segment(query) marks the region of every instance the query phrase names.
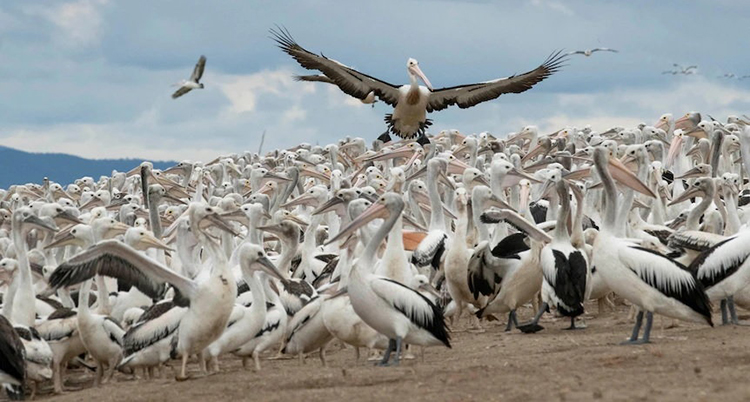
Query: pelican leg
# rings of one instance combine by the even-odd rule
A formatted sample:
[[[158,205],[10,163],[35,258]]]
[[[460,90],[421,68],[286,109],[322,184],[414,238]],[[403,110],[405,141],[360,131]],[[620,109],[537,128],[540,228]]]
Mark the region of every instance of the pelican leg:
[[[571,322],[570,326],[565,330],[581,330],[586,328],[586,325],[584,324],[579,325],[581,326],[576,326],[575,321],[575,317],[570,317],[571,321]]]
[[[727,299],[722,299],[720,303],[720,307],[722,319],[722,325],[728,325],[729,323],[727,311]]]
[[[733,296],[731,296],[727,298],[727,308],[730,314],[731,323],[734,325],[744,325],[746,324],[741,324],[738,319],[734,301]]]
[[[646,327],[645,325],[643,336],[639,342],[642,343],[650,343],[650,334],[653,322],[653,313],[651,312],[647,312],[646,315]]]
[[[637,344],[638,340],[638,334],[639,334],[643,319],[643,315],[644,315],[643,311],[639,311],[636,317],[636,322],[634,326],[632,334],[629,340],[627,341],[622,342],[621,345]]]
[[[396,349],[396,341],[393,339],[389,339],[389,342],[388,347],[385,352],[383,358],[380,362],[377,363],[378,366],[386,366],[388,363],[390,359],[391,352]]]
[[[186,374],[186,368],[189,356],[188,357],[188,353],[183,353],[182,356],[181,369],[180,373],[176,378],[177,381],[184,381],[188,379],[187,375]]]
[[[396,340],[396,352],[395,357],[392,363],[392,365],[396,366],[400,365],[402,350],[403,339],[401,337],[397,337]]]
[[[255,366],[255,371],[257,372],[261,371],[260,357],[258,352],[254,350],[253,354],[253,358]]]
[[[516,310],[514,309],[509,312],[508,321],[506,327],[504,331],[506,332],[510,332],[513,328],[513,326],[518,327],[517,317],[516,314]]]
[[[518,329],[525,333],[535,333],[544,329],[544,327],[538,324],[539,321],[544,312],[549,310],[549,306],[546,302],[542,302],[538,311],[534,318],[530,323],[518,326],[517,325]]]

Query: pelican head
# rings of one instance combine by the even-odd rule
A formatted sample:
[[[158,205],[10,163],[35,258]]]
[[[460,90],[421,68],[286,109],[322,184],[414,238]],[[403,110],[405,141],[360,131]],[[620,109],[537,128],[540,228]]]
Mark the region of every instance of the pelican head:
[[[417,77],[422,80],[428,89],[433,90],[432,84],[430,82],[421,70],[419,64],[417,60],[410,57],[407,62],[407,70],[410,76],[415,82]]]

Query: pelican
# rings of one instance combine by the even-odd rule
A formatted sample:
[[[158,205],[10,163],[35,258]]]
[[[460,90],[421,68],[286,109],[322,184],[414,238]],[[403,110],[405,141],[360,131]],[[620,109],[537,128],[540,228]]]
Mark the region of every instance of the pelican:
[[[426,346],[442,344],[450,348],[450,339],[443,315],[439,308],[423,295],[409,287],[396,281],[366,272],[374,265],[376,251],[402,213],[404,206],[404,201],[400,195],[393,193],[386,193],[381,197],[329,242],[336,241],[376,218],[385,218],[385,221],[369,241],[363,253],[351,269],[348,288],[351,302],[355,312],[371,327],[389,338],[389,344],[380,365],[399,365],[403,343]],[[394,360],[390,363],[390,355],[395,350]]]
[[[586,56],[586,57],[590,57],[594,52],[603,51],[618,53],[618,51],[614,49],[608,48],[592,48],[594,49],[590,49],[574,51],[567,53],[567,55],[571,55],[580,54]]]
[[[468,108],[482,102],[494,99],[504,94],[525,92],[560,69],[566,57],[559,51],[550,55],[544,63],[535,69],[522,74],[473,84],[435,89],[420,68],[418,61],[410,57],[407,61],[407,67],[410,83],[400,87],[359,72],[332,59],[309,52],[303,48],[295,41],[287,30],[279,28],[270,32],[280,48],[296,60],[302,67],[312,70],[319,70],[345,93],[358,99],[366,98],[371,91],[380,100],[394,108],[393,114],[386,114],[385,121],[388,127],[388,131],[402,138],[412,138],[423,134],[432,123],[425,115],[430,112],[442,110],[455,104],[462,108]],[[418,86],[418,80],[422,80],[426,87]]]
[[[193,72],[188,80],[184,80],[174,86],[179,86],[179,89],[172,94],[172,98],[175,99],[184,95],[194,89],[204,89],[204,84],[199,82],[203,74],[205,68],[206,58],[205,56],[201,55],[199,59],[194,68]]]
[[[660,254],[631,245],[614,236],[618,202],[613,176],[608,168],[608,164],[624,184],[634,189],[644,185],[618,160],[610,158],[606,149],[600,146],[594,150],[594,164],[605,188],[606,210],[602,229],[595,239],[592,264],[602,276],[608,286],[616,293],[640,308],[631,337],[626,343],[631,344],[649,343],[654,312],[675,318],[712,325],[710,303],[701,283],[680,264]],[[645,311],[647,320],[642,339],[638,339]]]
[[[230,314],[233,308],[236,295],[236,284],[233,274],[219,245],[204,230],[201,224],[205,220],[230,233],[235,233],[219,216],[213,208],[199,203],[192,203],[187,210],[193,234],[197,236],[212,259],[213,264],[208,275],[198,277],[199,282],[187,278],[174,272],[167,267],[139,253],[131,247],[117,241],[109,240],[103,241],[64,263],[53,272],[50,278],[50,285],[56,288],[82,282],[97,274],[116,277],[130,282],[150,297],[157,297],[161,291],[161,284],[168,282],[180,293],[176,304],[189,305],[188,311],[182,319],[177,339],[176,350],[182,357],[181,369],[176,379],[185,381],[188,357],[201,351],[220,336],[226,326]],[[105,260],[111,263],[100,263]]]

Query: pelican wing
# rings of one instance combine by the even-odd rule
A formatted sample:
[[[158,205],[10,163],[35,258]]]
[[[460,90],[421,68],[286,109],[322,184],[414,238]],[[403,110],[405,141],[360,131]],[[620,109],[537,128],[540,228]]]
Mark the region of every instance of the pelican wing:
[[[748,235],[743,235],[729,238],[715,245],[699,255],[690,265],[690,269],[695,272],[698,279],[705,287],[710,287],[717,284],[733,274],[745,263],[750,255],[750,251],[747,246]]]
[[[25,378],[24,346],[20,338],[8,320],[4,316],[0,315],[0,372],[6,374],[6,378],[11,377],[18,382],[12,385],[19,385],[23,383]]]
[[[191,88],[183,86],[182,85],[179,89],[172,94],[172,98],[175,99],[182,96],[187,93],[191,91]]]
[[[507,93],[521,93],[528,90],[560,69],[567,56],[558,51],[549,56],[542,65],[531,71],[518,75],[479,83],[438,89],[431,92],[427,107],[427,112],[438,111],[453,105],[457,105],[461,108],[468,108],[485,101],[489,101]]]
[[[395,107],[399,96],[399,88],[391,84],[357,71],[343,64],[322,55],[317,55],[301,47],[291,36],[285,29],[273,30],[269,31],[280,48],[295,59],[302,67],[312,70],[319,70],[345,93],[358,99],[364,99],[371,91],[385,103]]]
[[[450,347],[450,339],[441,309],[420,293],[396,281],[382,277],[378,277],[370,282],[371,288],[381,299],[406,316],[414,325],[427,331],[441,341],[448,347]]]
[[[57,288],[71,285],[82,282],[98,274],[117,278],[134,286],[150,297],[155,298],[161,295],[164,282],[170,283],[179,291],[181,295],[191,300],[198,288],[194,282],[178,274],[161,264],[140,253],[131,247],[116,240],[105,240],[77,255],[60,265],[52,274],[49,281],[51,287]]]
[[[316,74],[318,75],[298,75],[294,76],[295,81],[317,82],[322,82],[331,84],[335,84],[335,82],[331,79],[326,76],[321,74]]]
[[[623,249],[617,256],[621,262],[644,282],[667,297],[675,299],[706,317],[710,324],[711,308],[710,302],[701,283],[695,279],[685,266],[655,251],[635,246],[630,246]]]
[[[127,356],[137,352],[170,336],[177,330],[184,315],[188,308],[178,307],[171,301],[157,303],[143,313],[150,316],[146,319],[142,316],[141,320],[127,331],[123,337],[123,342],[124,354]]]
[[[602,51],[606,51],[613,52],[617,53],[618,51],[614,49],[608,48],[595,48],[591,50],[593,54],[593,52]]]
[[[203,74],[205,68],[206,58],[205,56],[201,55],[198,61],[195,66],[194,70],[189,80],[198,83],[201,78]]]

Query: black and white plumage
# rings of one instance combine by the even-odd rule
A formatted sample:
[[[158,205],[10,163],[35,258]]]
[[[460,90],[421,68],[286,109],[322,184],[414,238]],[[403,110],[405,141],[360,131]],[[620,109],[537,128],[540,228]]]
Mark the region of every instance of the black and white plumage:
[[[53,357],[53,353],[49,345],[34,327],[16,326],[15,329],[21,339],[24,346],[26,365],[26,372],[27,380],[34,382],[33,390],[35,391],[37,383],[45,381],[51,380],[53,373],[52,369]]]
[[[21,339],[9,321],[2,315],[0,315],[0,382],[11,400],[24,400],[24,391],[23,387],[26,377],[26,371],[25,350]]]
[[[198,61],[195,66],[193,71],[189,79],[185,80],[178,84],[180,88],[172,94],[172,98],[175,99],[184,95],[194,89],[200,89],[204,88],[204,84],[199,82],[202,77],[205,68],[206,60],[205,56],[201,55]]]
[[[321,55],[317,55],[302,48],[285,29],[271,30],[272,37],[283,51],[291,56],[303,67],[307,69],[320,71],[345,93],[358,99],[364,99],[372,92],[380,100],[394,108],[394,112],[385,117],[390,132],[403,138],[411,138],[422,134],[432,122],[425,117],[428,112],[438,111],[454,105],[464,108],[468,108],[482,102],[494,99],[504,94],[525,92],[560,69],[566,56],[559,51],[554,53],[541,65],[535,69],[519,75],[472,84],[442,88],[433,90],[431,84],[420,70],[417,60],[409,59],[407,65],[410,77],[410,84],[399,87],[360,72],[339,62]],[[427,87],[418,87],[417,78],[422,79]]]
[[[128,329],[123,337],[123,351],[124,357],[119,366],[132,368],[139,367],[154,367],[165,362],[170,358],[171,344],[172,337],[176,334],[183,316],[187,312],[187,308],[178,306],[171,300],[166,300],[155,304],[145,310],[139,320],[134,323],[132,327]]]

